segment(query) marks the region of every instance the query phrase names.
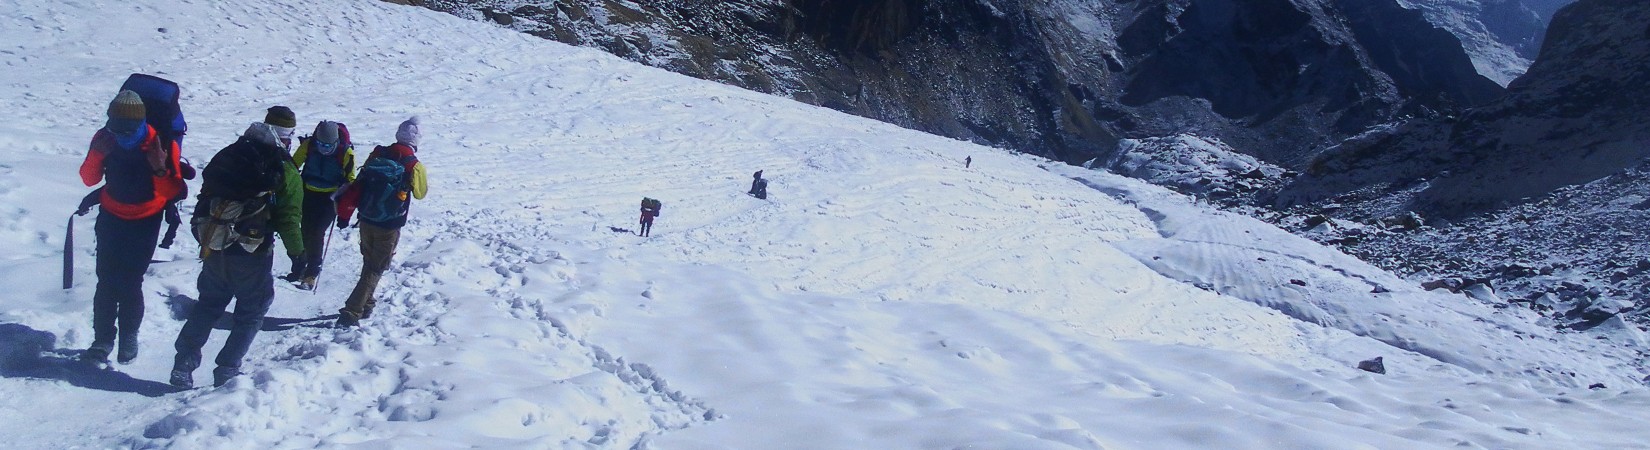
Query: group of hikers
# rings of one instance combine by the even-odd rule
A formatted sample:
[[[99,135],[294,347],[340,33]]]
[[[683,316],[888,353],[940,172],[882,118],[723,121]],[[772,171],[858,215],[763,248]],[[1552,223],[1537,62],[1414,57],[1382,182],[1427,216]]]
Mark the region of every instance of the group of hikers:
[[[217,152],[200,172],[202,183],[189,225],[201,248],[202,269],[197,282],[199,298],[187,315],[175,344],[176,354],[169,382],[180,388],[193,388],[193,372],[201,363],[201,350],[219,316],[234,302],[233,321],[228,339],[215,359],[214,385],[221,385],[239,374],[241,364],[274,299],[273,238],[278,235],[293,267],[283,279],[312,292],[320,275],[332,224],[341,229],[358,226],[363,264],[359,280],[340,310],[335,327],[354,327],[373,313],[376,286],[393,257],[412,199],[423,199],[427,192],[425,169],[416,155],[421,133],[417,116],[400,123],[392,145],[375,147],[357,171],[351,139],[345,124],[323,120],[292,149],[297,119],[290,107],[268,107],[263,121],[250,124],[236,141]],[[178,204],[189,196],[185,180],[194,179],[196,170],[180,157],[186,125],[177,105],[178,89],[174,82],[135,73],[107,108],[107,123],[95,133],[79,173],[87,187],[103,183],[76,212],[84,216],[94,203],[101,208],[95,222],[97,282],[93,299],[93,342],[80,358],[105,365],[111,352],[124,365],[138,356],[138,333],[144,310],[142,282],[156,248],[163,216],[178,224]],[[170,245],[170,232],[162,247]]]
[[[193,372],[201,365],[201,352],[216,321],[233,302],[231,333],[215,360],[214,386],[240,375],[240,366],[274,299],[274,240],[278,235],[292,268],[281,279],[311,292],[315,291],[333,230],[358,227],[363,270],[333,325],[340,328],[354,327],[374,313],[376,287],[393,257],[413,199],[424,199],[427,192],[425,168],[416,156],[422,131],[416,115],[399,124],[393,145],[375,147],[358,169],[349,130],[344,123],[322,120],[293,147],[297,115],[287,106],[267,107],[263,121],[251,123],[234,142],[218,151],[199,173],[203,182],[189,221],[191,234],[200,244],[202,269],[197,281],[199,298],[189,311],[175,343],[176,354],[169,382],[180,388],[193,388]],[[186,183],[198,173],[180,154],[187,125],[178,104],[179,88],[174,82],[143,74],[132,74],[108,106],[106,124],[94,134],[79,174],[87,187],[101,185],[83,200],[75,214],[86,215],[94,205],[101,210],[95,221],[97,282],[93,299],[93,343],[79,356],[82,360],[106,365],[111,352],[122,365],[132,362],[139,354],[138,333],[144,314],[143,279],[157,247],[169,249],[181,219],[178,205],[189,197]],[[642,199],[639,235],[648,236],[663,206],[659,199]],[[767,182],[757,170],[748,194],[759,199],[767,199]],[[170,224],[164,239],[159,238],[162,220]],[[65,289],[73,268],[65,261]]]

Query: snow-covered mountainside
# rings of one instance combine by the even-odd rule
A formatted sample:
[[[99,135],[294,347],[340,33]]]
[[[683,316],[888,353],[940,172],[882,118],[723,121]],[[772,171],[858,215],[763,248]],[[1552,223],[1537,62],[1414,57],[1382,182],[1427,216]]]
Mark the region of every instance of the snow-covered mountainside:
[[[1645,448],[1650,410],[1642,331],[1627,325],[1557,333],[1530,313],[1430,290],[1261,222],[1211,210],[1144,182],[936,136],[668,72],[423,9],[372,1],[210,0],[27,0],[0,12],[0,100],[11,109],[0,130],[0,283],[0,442],[2,448],[916,448]],[[94,272],[91,220],[73,222],[76,284],[58,289],[66,218],[84,192],[75,170],[120,81],[136,70],[181,82],[191,127],[184,154],[203,162],[272,104],[290,105],[304,128],[324,118],[346,122],[361,147],[387,141],[401,118],[422,116],[431,196],[416,203],[374,316],[352,331],[324,328],[359,268],[356,231],[338,232],[317,293],[281,288],[241,376],[223,387],[174,392],[164,384],[181,315],[196,299],[197,247],[189,238],[159,253],[148,275],[141,355],[133,364],[100,370],[74,359],[88,343]],[[643,195],[664,200],[664,213],[649,240],[633,235],[637,203]],[[749,173],[761,168],[772,181],[766,202],[742,195]],[[1352,368],[1375,356],[1385,357],[1385,375]],[[1223,158],[1225,149],[1204,140],[1202,157]]]
[[[1504,86],[1525,72],[1540,49],[1547,24],[1558,9],[1575,0],[1399,0],[1404,6],[1424,11],[1428,20],[1458,36],[1480,73]]]

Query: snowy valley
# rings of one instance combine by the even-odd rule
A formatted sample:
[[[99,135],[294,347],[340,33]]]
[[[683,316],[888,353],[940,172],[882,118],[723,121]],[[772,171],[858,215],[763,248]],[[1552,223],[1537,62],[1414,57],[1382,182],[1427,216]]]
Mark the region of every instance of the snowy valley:
[[[0,134],[0,282],[0,448],[573,448],[675,449],[1650,448],[1647,336],[1620,318],[1584,331],[1557,331],[1528,310],[1433,290],[1291,233],[1140,180],[938,136],[686,76],[421,8],[374,1],[27,0],[0,14],[0,96],[13,112]],[[243,375],[223,387],[175,391],[164,383],[183,310],[197,298],[198,246],[188,237],[158,254],[147,279],[143,353],[133,364],[99,370],[74,359],[89,342],[93,269],[91,220],[73,221],[76,284],[58,287],[66,220],[86,190],[74,174],[121,80],[134,71],[155,74],[181,83],[190,127],[184,156],[200,165],[273,104],[291,106],[304,130],[323,118],[348,123],[359,147],[389,142],[400,119],[422,116],[431,195],[415,204],[375,315],[355,330],[327,327],[361,264],[353,229],[336,234],[320,287],[314,294],[281,286]],[[1223,156],[1189,165],[1241,172],[1277,170],[1191,137],[1128,146],[1189,145]],[[636,202],[645,196],[665,201],[654,237],[635,236]],[[1110,161],[1149,176],[1180,177],[1147,154]],[[766,201],[742,194],[755,169],[773,181]],[[1355,368],[1383,356],[1385,375]]]

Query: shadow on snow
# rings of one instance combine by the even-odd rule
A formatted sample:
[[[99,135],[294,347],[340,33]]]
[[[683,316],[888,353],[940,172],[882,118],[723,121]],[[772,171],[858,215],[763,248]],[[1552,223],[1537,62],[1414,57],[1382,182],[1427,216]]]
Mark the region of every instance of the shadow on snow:
[[[26,378],[60,380],[79,387],[114,392],[134,393],[148,397],[158,397],[177,392],[176,388],[164,383],[134,378],[119,371],[101,368],[77,359],[82,350],[55,349],[56,336],[50,333],[37,330],[16,323],[0,323],[0,376],[11,378]]]

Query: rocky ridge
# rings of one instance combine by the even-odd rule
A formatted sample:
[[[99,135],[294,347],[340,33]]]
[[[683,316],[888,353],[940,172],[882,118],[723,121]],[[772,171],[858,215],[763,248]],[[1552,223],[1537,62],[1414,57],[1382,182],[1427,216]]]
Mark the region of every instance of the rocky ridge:
[[[575,0],[549,3],[514,0],[428,0],[429,7],[568,43],[599,48],[639,62],[955,138],[1024,151],[1073,163],[1110,155],[1121,140],[1193,133],[1220,141],[1238,151],[1285,167],[1304,165],[1311,150],[1402,115],[1422,115],[1486,102],[1502,92],[1499,85],[1477,74],[1458,39],[1393,0],[1157,0],[1122,2],[1059,0],[842,0],[630,1]]]

